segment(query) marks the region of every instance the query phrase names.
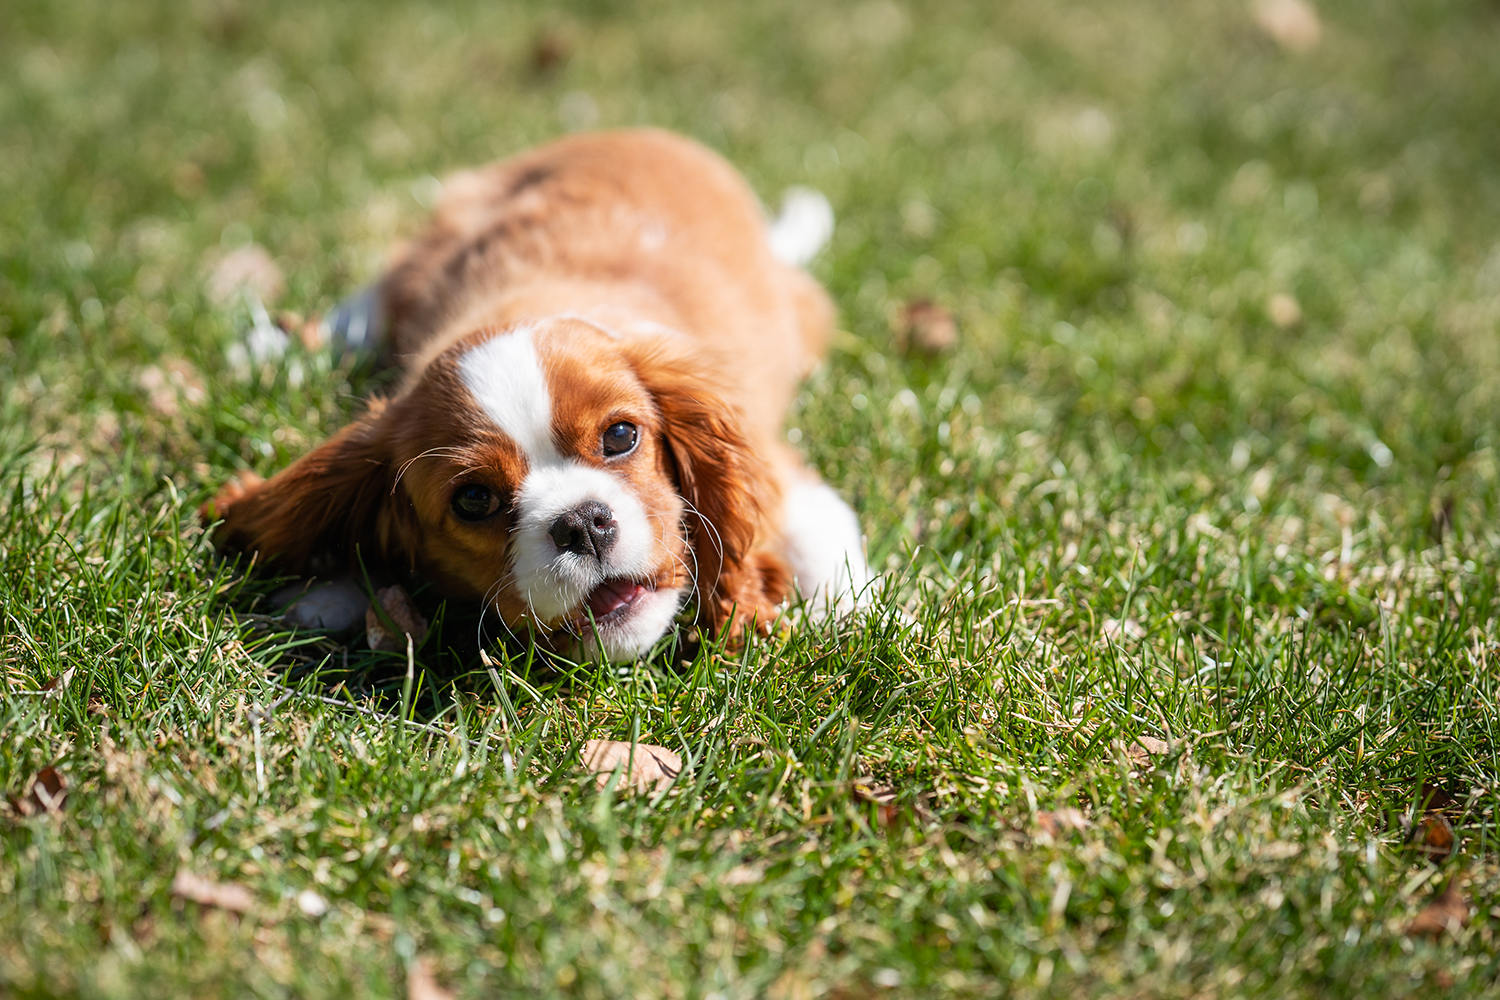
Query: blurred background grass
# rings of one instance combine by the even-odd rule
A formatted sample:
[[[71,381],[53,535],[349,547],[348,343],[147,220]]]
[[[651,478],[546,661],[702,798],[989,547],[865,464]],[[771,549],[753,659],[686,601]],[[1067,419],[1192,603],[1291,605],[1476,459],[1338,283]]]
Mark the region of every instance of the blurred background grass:
[[[103,622],[135,592],[195,594],[163,609],[214,607],[192,581],[210,571],[188,511],[237,468],[278,469],[341,423],[382,380],[294,351],[294,363],[236,372],[226,353],[250,322],[242,305],[209,295],[217,267],[253,243],[274,261],[262,283],[270,308],[314,316],[376,274],[389,245],[419,225],[443,175],[579,128],[653,124],[682,130],[726,154],[772,206],[785,186],[807,183],[829,194],[840,223],[815,271],[839,300],[844,333],[799,400],[791,436],[861,510],[875,562],[901,575],[897,596],[918,619],[972,630],[951,645],[869,631],[837,669],[817,635],[751,658],[786,732],[816,727],[819,687],[791,669],[860,671],[866,654],[917,689],[860,753],[922,788],[964,862],[1015,864],[1014,952],[961,951],[954,895],[882,911],[882,893],[935,880],[918,837],[900,864],[835,825],[825,893],[799,911],[794,880],[739,890],[712,864],[723,839],[684,862],[691,923],[733,898],[744,919],[795,919],[784,955],[770,930],[728,945],[749,987],[868,989],[869,967],[819,981],[819,925],[857,901],[917,945],[867,945],[921,988],[939,989],[938,953],[957,970],[1006,968],[1041,992],[1087,983],[1188,993],[1248,967],[1258,988],[1413,990],[1454,968],[1473,991],[1494,987],[1493,948],[1482,914],[1496,900],[1493,655],[1497,647],[1496,420],[1500,394],[1500,7],[1493,2],[1320,2],[1317,44],[1267,32],[1264,7],[1234,3],[753,3],[113,3],[13,0],[0,10],[0,447],[30,551],[7,547],[6,683],[33,689],[83,654],[120,665],[115,698],[184,713],[181,690],[208,684],[231,713],[246,676],[199,661],[205,639],[175,618],[104,627],[68,617],[69,586],[143,537],[162,547],[87,596]],[[1410,951],[1391,916],[1423,884],[1391,821],[1435,777],[1459,800],[1479,921],[1456,953]],[[1201,734],[1232,718],[1238,735],[1148,795],[1115,774],[1103,736],[1081,747],[1055,734],[1080,719]],[[545,945],[503,974],[454,915],[472,888],[454,871],[402,924],[461,971],[470,957],[512,985],[569,992],[570,957]],[[119,774],[83,699],[65,720],[20,700],[7,706],[7,788],[64,754],[108,786]],[[1170,808],[1208,813],[1233,801],[1250,811],[1225,850],[1249,871],[1180,895],[1154,882]],[[1076,800],[1086,786],[1100,830],[1078,848],[1043,857],[1015,847],[1016,809]],[[1088,906],[1156,888],[1140,925],[1087,910],[1101,962],[1080,972],[1049,908],[1067,871]],[[768,800],[747,751],[724,747],[725,788],[687,823],[756,836]],[[634,696],[611,689],[603,702],[572,689],[548,708],[573,735],[630,735]],[[782,820],[789,831],[845,801],[850,757],[803,746],[811,784]],[[902,353],[897,336],[907,303],[933,299],[958,317],[959,345],[935,357]],[[386,766],[328,796],[401,810],[424,776],[394,742]],[[179,856],[148,802],[89,814],[145,833],[131,871],[158,871]],[[303,993],[361,980],[386,954],[351,929],[356,952],[311,959]],[[48,849],[75,896],[111,869],[76,828]],[[604,828],[590,801],[515,795],[500,815],[561,814],[585,839]],[[244,791],[243,732],[196,792],[207,815]],[[688,938],[619,947],[693,993]],[[240,982],[198,943],[145,963],[191,981]],[[579,875],[572,855],[547,877],[550,841],[515,833],[499,853],[528,857],[538,886]],[[1285,765],[1319,788],[1317,802],[1288,814],[1259,781]],[[226,873],[260,878],[256,820],[224,843]],[[372,920],[404,896],[378,872],[347,898]],[[1266,845],[1319,842],[1326,828],[1343,837],[1335,890],[1311,845],[1297,857]],[[639,810],[627,840],[670,842],[681,816]],[[149,748],[164,738],[154,715],[120,722],[109,738]],[[13,903],[0,920],[55,931],[44,902]],[[85,955],[93,945],[59,931],[28,955]],[[403,827],[404,848],[440,870],[445,851]],[[1040,616],[1030,637],[998,630],[1025,600]],[[35,848],[20,831],[7,840],[13,886]],[[147,668],[178,656],[181,686],[164,695]],[[53,494],[14,470],[72,470]],[[315,800],[309,777],[287,782],[287,810]],[[686,710],[685,730],[729,710],[711,700]],[[965,699],[1011,699],[1000,714],[965,715]],[[143,632],[138,674],[115,644]],[[625,988],[585,973],[580,992]],[[1120,661],[1106,640],[1141,640]],[[635,893],[659,874],[621,876]],[[1379,840],[1386,868],[1360,854]]]
[[[1491,3],[1323,5],[1323,43],[1306,53],[1284,51],[1239,4],[929,4],[766,4],[723,9],[673,3],[525,6],[411,5],[13,4],[7,16],[0,130],[0,257],[11,429],[44,427],[75,448],[92,416],[112,413],[126,435],[154,437],[135,369],[168,361],[177,384],[217,370],[231,321],[202,298],[214,257],[252,240],[269,249],[286,281],[276,306],[314,314],[374,274],[392,241],[415,228],[445,171],[499,157],[568,129],[654,123],[694,134],[740,165],[769,202],[788,183],[810,183],[830,194],[841,220],[835,245],[820,265],[853,334],[808,419],[854,430],[847,440],[813,436],[805,444],[862,495],[893,479],[859,447],[881,418],[842,405],[869,385],[887,401],[908,386],[933,404],[946,385],[982,400],[976,424],[1043,432],[1054,447],[1102,435],[1134,458],[1214,452],[1338,482],[1341,493],[1401,484],[1407,494],[1479,472],[1474,488],[1454,489],[1472,525],[1488,510],[1500,287],[1500,185],[1494,175],[1497,16]],[[177,466],[191,456],[280,464],[305,446],[306,402],[320,409],[319,434],[343,411],[312,386],[253,433],[159,434]],[[957,362],[887,366],[891,326],[905,300],[931,297],[954,309],[966,333]]]

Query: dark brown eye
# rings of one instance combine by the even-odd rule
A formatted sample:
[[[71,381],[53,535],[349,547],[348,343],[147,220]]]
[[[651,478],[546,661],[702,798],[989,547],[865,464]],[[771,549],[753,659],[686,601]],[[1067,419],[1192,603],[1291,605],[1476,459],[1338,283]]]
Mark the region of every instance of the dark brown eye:
[[[633,450],[638,442],[638,432],[636,426],[627,422],[619,422],[612,425],[604,431],[602,439],[602,446],[605,456],[616,456],[625,454]]]
[[[477,484],[470,484],[460,487],[455,493],[451,501],[451,507],[456,516],[463,520],[472,522],[486,519],[497,511],[499,506],[499,497],[487,487]]]

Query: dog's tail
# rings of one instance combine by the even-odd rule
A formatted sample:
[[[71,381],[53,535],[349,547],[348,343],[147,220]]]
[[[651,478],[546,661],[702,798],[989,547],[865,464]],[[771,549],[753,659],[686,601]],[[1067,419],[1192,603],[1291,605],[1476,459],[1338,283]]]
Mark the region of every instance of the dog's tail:
[[[834,232],[835,216],[828,200],[820,191],[795,185],[784,192],[779,213],[768,225],[767,235],[772,254],[783,263],[796,267],[806,266],[827,246]]]

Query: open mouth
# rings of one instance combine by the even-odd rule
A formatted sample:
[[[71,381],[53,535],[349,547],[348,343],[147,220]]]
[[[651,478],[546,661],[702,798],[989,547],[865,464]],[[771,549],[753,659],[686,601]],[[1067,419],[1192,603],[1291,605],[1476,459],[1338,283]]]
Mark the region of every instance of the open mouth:
[[[624,578],[605,579],[588,594],[585,603],[586,611],[579,616],[579,625],[587,628],[590,616],[595,624],[603,624],[626,616],[634,604],[656,588],[650,585]]]

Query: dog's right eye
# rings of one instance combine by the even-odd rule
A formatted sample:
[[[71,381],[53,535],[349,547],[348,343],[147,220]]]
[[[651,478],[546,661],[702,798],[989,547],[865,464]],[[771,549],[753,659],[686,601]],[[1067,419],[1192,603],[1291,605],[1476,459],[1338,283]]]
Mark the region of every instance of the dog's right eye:
[[[461,519],[468,521],[479,521],[489,517],[497,511],[499,506],[499,497],[488,488],[476,483],[461,487],[454,495],[451,502],[452,511]]]

